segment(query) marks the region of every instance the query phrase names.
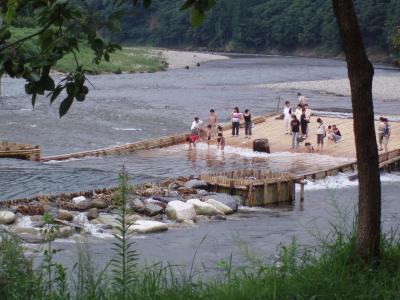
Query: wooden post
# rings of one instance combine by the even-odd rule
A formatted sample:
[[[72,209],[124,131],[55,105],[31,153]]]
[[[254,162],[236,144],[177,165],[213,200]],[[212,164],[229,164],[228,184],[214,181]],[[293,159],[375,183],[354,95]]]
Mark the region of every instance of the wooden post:
[[[300,198],[300,202],[304,202],[304,185],[305,183],[303,179],[300,183],[301,185]]]
[[[278,113],[279,112],[281,99],[279,95],[278,98],[276,112]]]
[[[266,180],[264,183],[264,205],[267,206],[268,204],[268,183]]]

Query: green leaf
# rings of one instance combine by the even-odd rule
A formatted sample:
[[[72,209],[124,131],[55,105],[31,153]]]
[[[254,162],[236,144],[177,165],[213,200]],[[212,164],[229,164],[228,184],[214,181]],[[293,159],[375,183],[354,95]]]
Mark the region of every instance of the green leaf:
[[[51,95],[50,102],[50,104],[52,104],[60,94],[62,92],[63,88],[63,86],[59,85],[52,91],[54,92],[49,93],[48,97],[49,96]]]
[[[203,21],[205,16],[203,12],[197,9],[193,9],[192,13],[190,17],[190,22],[193,27],[199,26],[202,22]]]
[[[152,0],[143,0],[143,4],[144,8],[148,8],[151,4]]]
[[[9,24],[11,23],[15,12],[17,7],[17,0],[9,0],[7,4],[7,9],[4,20],[5,20],[6,23]]]
[[[195,0],[187,0],[180,8],[180,10],[185,10],[190,8],[195,2]]]
[[[59,114],[60,118],[64,116],[69,110],[73,102],[73,98],[74,99],[72,96],[68,95],[62,102],[59,109]]]

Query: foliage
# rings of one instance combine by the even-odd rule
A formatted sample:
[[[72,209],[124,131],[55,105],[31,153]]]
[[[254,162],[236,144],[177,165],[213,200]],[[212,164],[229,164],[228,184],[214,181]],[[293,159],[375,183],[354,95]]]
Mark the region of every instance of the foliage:
[[[188,12],[177,13],[180,1],[155,0],[149,10],[138,9],[131,12],[124,20],[122,27],[122,31],[114,35],[119,41],[174,47],[180,46],[201,47],[220,50],[255,52],[275,50],[284,51],[292,51],[298,49],[320,49],[320,53],[331,54],[338,54],[341,50],[338,31],[330,0],[218,0],[212,10],[206,15],[202,24],[197,28],[188,29],[186,21]],[[389,50],[394,30],[400,23],[400,2],[396,0],[354,0],[357,10],[366,46],[370,48],[385,51]]]
[[[129,210],[127,200],[127,195],[130,190],[128,183],[128,177],[124,167],[122,171],[119,175],[119,188],[113,199],[115,204],[119,207],[118,212],[118,216],[116,220],[118,225],[116,234],[114,234],[115,240],[113,249],[116,255],[116,257],[112,259],[113,286],[114,292],[118,299],[122,299],[123,300],[128,299],[128,291],[133,289],[137,280],[136,270],[137,252],[133,249],[134,242],[129,239],[130,235],[130,228],[134,223],[128,219]]]
[[[89,46],[92,51],[93,61],[96,65],[104,61],[108,62],[112,53],[121,50],[121,46],[105,38],[106,35],[119,30],[121,21],[127,10],[127,5],[138,4],[140,0],[104,0],[100,1],[94,0],[82,1],[70,0],[9,0],[0,3],[0,74],[6,73],[13,78],[22,78],[26,81],[25,90],[27,94],[31,95],[32,105],[35,106],[38,95],[47,95],[50,99],[50,104],[62,94],[64,98],[60,105],[59,111],[60,117],[66,114],[74,101],[84,101],[89,91],[86,81],[86,70],[79,60],[80,47],[82,43]],[[192,9],[191,23],[195,25],[202,21],[205,11],[210,9],[214,2],[213,0],[186,0],[181,9]],[[56,85],[50,71],[66,55],[73,55],[75,68]],[[29,18],[36,31],[23,37],[15,39],[10,28],[15,18],[15,23],[26,23]],[[143,0],[143,6],[149,7],[151,0]],[[26,47],[26,43],[33,43],[35,47]]]

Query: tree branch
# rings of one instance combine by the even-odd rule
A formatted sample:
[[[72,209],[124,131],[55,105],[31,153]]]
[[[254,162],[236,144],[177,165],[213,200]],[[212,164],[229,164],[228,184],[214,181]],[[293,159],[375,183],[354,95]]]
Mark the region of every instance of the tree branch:
[[[12,47],[22,43],[41,34],[49,28],[55,21],[55,19],[51,19],[50,22],[45,25],[42,29],[37,32],[20,39],[12,43],[8,44],[1,48],[0,47],[0,52],[4,51],[4,50]]]

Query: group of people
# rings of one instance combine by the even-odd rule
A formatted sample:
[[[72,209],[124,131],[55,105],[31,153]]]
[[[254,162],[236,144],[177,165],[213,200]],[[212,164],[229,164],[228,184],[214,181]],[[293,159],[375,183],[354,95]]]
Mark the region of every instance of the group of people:
[[[198,118],[200,117],[195,117],[193,123],[192,121],[191,130],[188,136],[189,150],[196,146],[197,141],[206,137],[208,145],[216,138],[218,149],[223,151],[225,147],[225,139],[223,135],[223,127],[217,123],[217,115],[214,109],[210,109],[210,114],[207,121],[206,127],[204,127],[204,123]],[[232,137],[239,137],[240,125],[241,121],[244,120],[245,138],[251,138],[253,125],[252,120],[252,115],[249,109],[245,109],[244,113],[241,113],[238,107],[235,107],[231,113],[230,116],[232,124]]]
[[[285,101],[285,106],[283,112],[284,125],[285,133],[292,135],[292,149],[297,150],[300,143],[306,141],[305,145],[307,148],[308,152],[320,151],[323,152],[324,140],[326,137],[330,141],[336,143],[340,141],[342,136],[339,128],[335,125],[330,125],[326,127],[321,118],[317,118],[316,130],[317,142],[316,150],[313,144],[307,140],[309,136],[309,125],[311,121],[311,110],[307,102],[307,99],[300,93],[298,93],[299,102],[295,110],[293,112],[289,101]]]

